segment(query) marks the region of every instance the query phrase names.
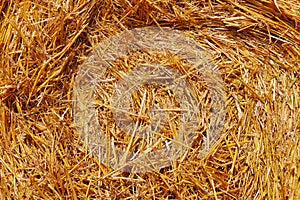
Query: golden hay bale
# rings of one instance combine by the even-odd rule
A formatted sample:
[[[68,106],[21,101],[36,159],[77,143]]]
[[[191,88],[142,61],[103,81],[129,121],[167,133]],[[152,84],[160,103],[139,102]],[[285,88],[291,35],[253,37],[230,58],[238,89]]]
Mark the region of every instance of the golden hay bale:
[[[299,142],[300,120],[299,81],[300,53],[300,2],[292,0],[255,0],[195,1],[179,0],[156,1],[152,0],[80,1],[16,1],[1,0],[0,5],[0,138],[0,198],[19,199],[75,199],[79,198],[146,199],[300,199],[300,153]],[[159,171],[144,173],[131,173],[115,171],[99,162],[98,158],[90,154],[77,132],[72,115],[72,90],[76,73],[89,54],[102,41],[124,31],[147,26],[169,27],[183,32],[194,39],[202,48],[209,52],[225,83],[226,97],[226,118],[221,137],[202,159],[198,155],[199,145],[195,145],[184,158]]]

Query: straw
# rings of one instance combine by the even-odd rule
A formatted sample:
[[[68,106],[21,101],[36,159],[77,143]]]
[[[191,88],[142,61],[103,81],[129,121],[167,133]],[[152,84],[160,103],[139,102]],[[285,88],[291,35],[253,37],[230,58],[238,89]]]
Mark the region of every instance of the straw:
[[[2,0],[0,4],[0,178],[0,198],[6,199],[190,199],[300,199],[300,193],[300,152],[299,148],[300,112],[299,92],[300,88],[299,74],[300,52],[300,2],[295,0],[275,0],[177,1],[173,0],[161,1],[146,0],[142,1],[121,0],[117,1],[40,1]],[[92,154],[80,136],[72,113],[74,80],[78,71],[91,52],[104,40],[124,31],[148,26],[169,27],[183,32],[194,39],[210,56],[225,83],[226,97],[226,118],[221,137],[208,150],[204,155],[200,154],[209,119],[203,117],[194,142],[191,148],[171,165],[155,171],[144,173],[131,173],[112,168],[100,162],[98,157]],[[175,67],[188,65],[184,59],[157,52],[149,55],[142,52],[132,52],[128,56],[128,60],[121,59],[112,66],[112,76],[119,77],[114,73],[122,70],[126,61],[129,67],[155,60]],[[119,148],[131,141],[130,150],[140,149],[144,152],[159,140],[133,138],[117,130],[112,124],[106,129],[113,138]],[[151,98],[153,86],[148,86],[136,92],[132,102],[136,105],[132,112],[147,119],[147,107],[139,114],[140,103],[148,104]],[[196,97],[203,103],[201,111],[209,110],[210,97],[204,82],[198,79],[191,84],[201,91]],[[162,88],[157,88],[159,99],[164,102],[174,103],[175,99]],[[105,98],[101,98],[101,88],[107,90],[112,82],[104,82],[99,85],[98,105],[108,105]],[[110,122],[110,110],[108,106],[98,116],[102,124],[106,118]],[[166,141],[173,137],[170,130],[162,131],[161,138]],[[171,123],[176,124],[179,119],[175,117]],[[157,149],[165,143],[157,143]]]

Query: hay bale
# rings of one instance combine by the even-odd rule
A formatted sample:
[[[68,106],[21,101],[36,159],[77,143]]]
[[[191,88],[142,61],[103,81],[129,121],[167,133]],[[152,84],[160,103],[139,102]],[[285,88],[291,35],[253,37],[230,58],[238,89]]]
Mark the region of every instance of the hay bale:
[[[92,198],[181,199],[195,199],[200,197],[204,199],[272,199],[300,199],[300,152],[299,148],[300,112],[299,92],[300,30],[298,26],[300,19],[300,5],[298,1],[269,0],[223,1],[154,1],[150,0],[132,1],[125,0],[96,2],[92,1],[11,1],[5,0],[0,3],[0,152],[0,198],[65,199]],[[144,173],[130,173],[115,171],[99,162],[98,158],[92,155],[78,135],[72,114],[72,90],[76,73],[89,54],[103,40],[124,31],[147,26],[169,27],[184,32],[195,40],[201,47],[209,52],[225,83],[226,97],[226,120],[221,137],[202,159],[197,156],[199,145],[195,145],[184,158],[159,171]]]

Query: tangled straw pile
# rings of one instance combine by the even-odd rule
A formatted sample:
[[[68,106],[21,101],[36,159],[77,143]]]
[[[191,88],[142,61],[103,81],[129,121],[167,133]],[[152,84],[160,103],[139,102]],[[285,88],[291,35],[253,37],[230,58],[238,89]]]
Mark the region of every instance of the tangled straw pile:
[[[4,0],[0,2],[0,139],[0,197],[19,199],[66,199],[103,198],[120,199],[124,198],[141,199],[228,199],[300,199],[300,150],[299,146],[300,116],[299,80],[300,54],[300,2],[296,0],[273,0],[177,1],[173,0],[163,1],[142,0],[94,1],[50,1],[38,0],[34,1]],[[197,41],[199,45],[210,52],[225,82],[227,114],[222,136],[215,146],[201,160],[193,150],[183,159],[160,171],[138,174],[114,172],[108,167],[98,162],[97,158],[90,155],[77,133],[72,114],[72,87],[77,70],[91,51],[103,40],[122,31],[145,26],[161,26],[183,31]]]

